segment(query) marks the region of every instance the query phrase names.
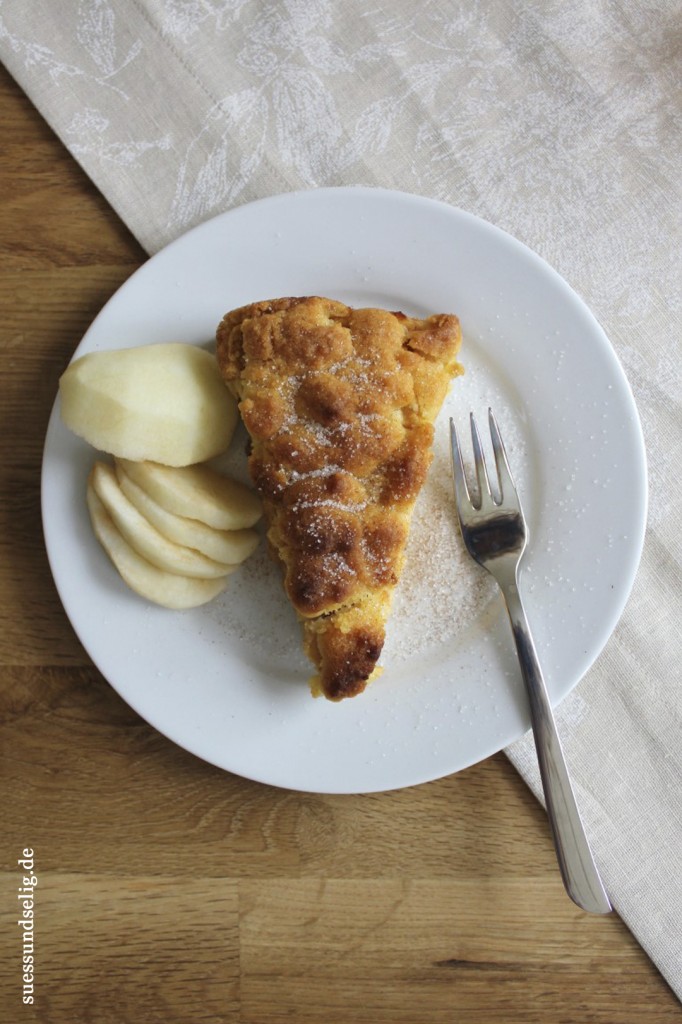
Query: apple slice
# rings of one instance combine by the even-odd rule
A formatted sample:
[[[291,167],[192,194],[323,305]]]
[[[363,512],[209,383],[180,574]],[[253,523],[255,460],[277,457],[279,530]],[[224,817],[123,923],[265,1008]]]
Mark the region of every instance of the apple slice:
[[[153,460],[170,465],[188,465],[204,461],[227,450],[238,419],[236,402],[223,383],[214,355],[194,345],[170,343],[89,353],[75,360],[62,375],[59,384],[62,419],[68,428],[99,450],[135,460]]]
[[[225,575],[232,567],[207,558],[198,552],[171,542],[144,518],[121,491],[114,468],[102,462],[96,462],[91,472],[90,479],[94,491],[106,509],[117,529],[134,550],[149,562],[167,572],[192,577],[210,579]]]
[[[173,468],[150,461],[136,462],[120,458],[120,464],[127,476],[166,510],[180,516],[196,519],[219,530],[237,530],[253,526],[263,514],[259,497],[244,484],[222,475],[205,465],[196,465],[179,468]]]
[[[210,601],[219,595],[227,586],[227,576],[211,579],[200,579],[177,575],[163,571],[142,558],[127,542],[116,527],[105,507],[95,493],[93,485],[89,481],[87,489],[87,503],[92,524],[95,535],[127,585],[140,596],[163,607],[176,610],[197,607]]]
[[[218,530],[203,523],[196,519],[176,515],[166,510],[128,476],[118,459],[115,466],[118,483],[123,493],[142,515],[161,533],[173,542],[196,550],[216,561],[229,564],[239,564],[251,555],[258,545],[260,536],[254,529],[243,529],[231,531]]]

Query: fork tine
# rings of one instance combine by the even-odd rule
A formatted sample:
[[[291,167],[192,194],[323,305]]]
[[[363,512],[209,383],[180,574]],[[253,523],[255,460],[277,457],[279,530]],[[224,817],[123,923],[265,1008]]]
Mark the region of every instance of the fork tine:
[[[491,408],[488,408],[488,414],[489,426],[493,450],[497,469],[500,497],[502,501],[512,498],[516,494],[516,489],[509,465],[505,448],[496,420]]]
[[[461,519],[461,510],[465,509],[472,503],[466,480],[462,456],[456,428],[453,418],[450,418],[451,451],[455,493],[456,506]]]
[[[486,462],[474,414],[470,412],[470,419],[473,451],[478,487],[479,498],[477,508],[480,508],[492,500],[492,494]]]

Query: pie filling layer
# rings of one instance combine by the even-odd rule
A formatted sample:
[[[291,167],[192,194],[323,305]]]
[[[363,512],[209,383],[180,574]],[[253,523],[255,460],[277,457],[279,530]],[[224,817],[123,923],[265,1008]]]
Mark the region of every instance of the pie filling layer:
[[[302,623],[305,650],[316,667],[310,690],[334,700],[357,695],[377,672],[393,592],[403,566],[411,513],[432,459],[433,424],[453,378],[463,371],[456,358],[462,338],[456,316],[441,313],[422,320],[379,309],[355,309],[321,296],[257,302],[226,314],[217,329],[217,356],[222,375],[236,397],[251,440],[248,469],[263,500],[270,547],[283,567],[285,589]]]

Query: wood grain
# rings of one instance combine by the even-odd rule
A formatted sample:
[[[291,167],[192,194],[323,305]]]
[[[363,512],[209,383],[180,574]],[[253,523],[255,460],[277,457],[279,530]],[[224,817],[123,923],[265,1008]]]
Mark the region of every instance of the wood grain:
[[[7,74],[0,77],[3,159],[0,165],[0,340],[2,363],[0,553],[0,731],[2,834],[0,1004],[8,1021],[93,1024],[334,1022],[379,1024],[560,1022],[564,1024],[662,1024],[680,1020],[679,1004],[618,917],[591,918],[578,911],[563,894],[543,813],[502,754],[449,779],[385,795],[337,797],[290,793],[240,779],[205,764],[163,738],[128,708],[93,667],[66,620],[50,575],[42,540],[39,479],[43,439],[58,380],[83,332],[105,301],[144,260],[144,253]],[[14,920],[23,873],[16,861],[29,846],[35,856],[35,1003],[22,1005],[21,934]]]

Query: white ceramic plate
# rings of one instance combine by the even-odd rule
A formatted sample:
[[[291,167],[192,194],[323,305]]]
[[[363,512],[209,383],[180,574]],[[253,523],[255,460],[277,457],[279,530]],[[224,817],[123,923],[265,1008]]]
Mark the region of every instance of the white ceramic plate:
[[[515,239],[474,216],[435,201],[383,190],[345,187],[282,195],[237,208],[198,227],[149,260],[115,295],[92,324],[76,353],[173,340],[207,345],[225,311],[251,301],[285,295],[320,294],[358,305],[378,305],[416,315],[456,311],[463,324],[465,377],[456,382],[438,422],[435,460],[414,520],[409,563],[395,603],[380,676],[360,697],[337,704],[310,698],[297,623],[284,598],[278,574],[263,550],[234,576],[224,596],[196,611],[172,612],[147,605],[126,588],[93,538],[84,505],[85,483],[95,453],[62,426],[57,402],[47,431],[42,484],[44,529],[51,566],[67,615],[97,667],[126,701],[162,733],[206,761],[248,778],[303,791],[366,792],[409,786],[455,772],[494,753],[523,734],[529,723],[503,607],[490,578],[463,554],[452,507],[446,421],[451,413],[466,433],[469,409],[495,408],[522,493],[532,538],[521,584],[554,704],[564,698],[598,656],[622,612],[640,559],[646,513],[645,455],[635,404],[616,355],[593,316],[555,271]],[[244,478],[243,436],[237,437],[225,465]]]

